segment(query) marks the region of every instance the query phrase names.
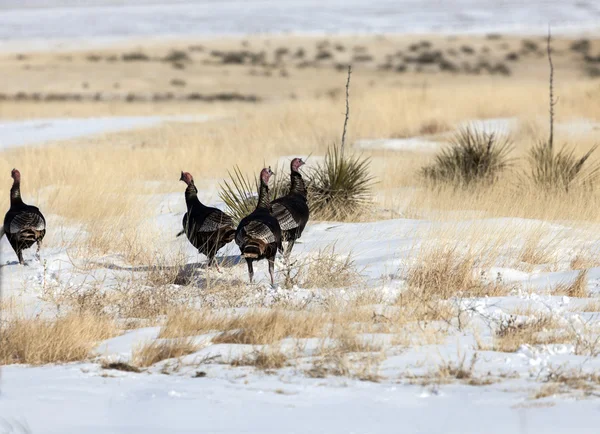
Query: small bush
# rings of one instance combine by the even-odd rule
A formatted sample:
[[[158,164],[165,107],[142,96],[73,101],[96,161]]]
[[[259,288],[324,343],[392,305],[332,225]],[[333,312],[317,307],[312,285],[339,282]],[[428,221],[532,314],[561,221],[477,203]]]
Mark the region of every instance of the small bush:
[[[497,137],[494,133],[487,133],[468,127],[458,131],[454,136],[449,146],[441,151],[436,157],[433,164],[422,169],[422,175],[428,180],[436,184],[444,183],[459,187],[468,187],[474,184],[491,184],[496,180],[500,173],[511,165],[511,160],[508,156],[513,147],[508,138]]]
[[[567,192],[576,187],[589,187],[594,182],[600,171],[600,165],[596,164],[590,165],[585,164],[598,146],[593,147],[581,157],[576,157],[573,149],[570,149],[565,146],[555,153],[552,148],[546,141],[541,141],[532,147],[527,157],[527,161],[529,165],[529,170],[526,174],[526,176],[535,188],[545,191],[562,191]]]
[[[150,57],[146,54],[142,52],[129,52],[131,53],[126,53],[122,54],[121,59],[124,61],[146,61],[150,60]]]
[[[192,60],[191,59],[189,55],[184,51],[180,50],[171,50],[163,59],[163,61],[167,62],[176,63],[188,62]]]
[[[324,162],[311,171],[311,181],[309,185],[309,206],[311,210],[311,217],[322,219],[347,220],[362,213],[371,202],[371,191],[373,179],[369,172],[370,159],[361,156],[344,154],[338,146],[331,146],[327,151]]]

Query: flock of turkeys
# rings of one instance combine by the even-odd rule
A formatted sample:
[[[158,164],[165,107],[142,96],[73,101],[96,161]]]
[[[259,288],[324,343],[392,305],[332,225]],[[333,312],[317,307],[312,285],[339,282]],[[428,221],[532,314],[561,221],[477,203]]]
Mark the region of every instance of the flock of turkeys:
[[[198,198],[198,192],[191,174],[182,171],[180,180],[186,183],[185,198],[187,210],[183,217],[183,230],[177,236],[185,234],[192,245],[208,258],[208,266],[214,266],[219,269],[215,257],[219,250],[234,239],[247,263],[250,283],[253,279],[253,262],[268,259],[271,284],[274,284],[274,261],[277,251],[282,252],[287,263],[295,241],[301,236],[309,218],[309,209],[307,203],[307,190],[299,170],[304,163],[301,158],[294,158],[291,163],[291,177],[290,192],[286,195],[271,201],[268,183],[273,173],[270,168],[264,168],[260,174],[260,186],[257,206],[254,211],[242,219],[236,229],[232,217],[217,208],[205,206]],[[22,251],[37,243],[37,256],[46,232],[46,223],[44,217],[37,207],[25,204],[21,199],[20,188],[20,172],[14,168],[10,174],[14,181],[10,193],[10,208],[6,215],[0,234],[0,239],[5,233],[21,264],[24,264]],[[287,244],[284,252],[283,242]]]

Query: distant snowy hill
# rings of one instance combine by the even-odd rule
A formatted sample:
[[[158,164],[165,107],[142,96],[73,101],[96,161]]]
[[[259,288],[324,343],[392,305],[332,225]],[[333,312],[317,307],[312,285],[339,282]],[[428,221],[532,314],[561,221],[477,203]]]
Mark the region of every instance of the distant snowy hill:
[[[175,36],[272,33],[292,32],[299,33],[374,33],[489,32],[493,31],[538,33],[545,32],[549,23],[557,31],[600,30],[600,2],[595,0],[527,0],[456,0],[452,1],[428,0],[242,0],[234,1],[194,0],[0,0],[0,41],[6,42],[24,40],[71,40],[160,36]]]

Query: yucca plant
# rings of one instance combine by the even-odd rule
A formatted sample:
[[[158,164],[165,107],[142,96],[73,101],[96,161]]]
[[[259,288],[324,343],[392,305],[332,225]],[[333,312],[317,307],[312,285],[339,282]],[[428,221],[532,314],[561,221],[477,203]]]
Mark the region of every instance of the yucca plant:
[[[457,187],[469,187],[474,185],[491,184],[496,180],[501,172],[512,165],[512,160],[509,155],[513,147],[509,138],[479,130],[473,127],[467,127],[459,130],[455,133],[448,146],[440,151],[431,165],[423,168],[421,172],[424,177],[435,185],[448,184]]]
[[[586,153],[580,157],[576,157],[573,149],[563,146],[558,152],[554,153],[553,148],[550,144],[544,141],[540,141],[530,149],[527,158],[529,169],[525,176],[530,180],[533,186],[544,191],[562,191],[567,192],[576,187],[590,187],[597,178],[600,171],[600,165],[596,163],[592,165],[586,164],[592,154],[598,147],[594,146]]]
[[[371,202],[371,193],[373,178],[369,172],[370,159],[361,156],[344,154],[338,146],[334,145],[327,150],[324,162],[311,171],[311,180],[309,184],[309,205],[312,217],[320,219],[346,220],[361,213]]]
[[[221,191],[218,195],[228,208],[228,214],[233,218],[235,223],[238,224],[240,220],[252,212],[256,207],[258,199],[259,179],[257,174],[252,178],[244,175],[239,167],[235,166],[232,171],[228,171],[229,180],[225,180],[221,186]],[[282,167],[277,171],[270,189],[271,197],[272,200],[288,193],[290,187],[289,172],[286,176],[285,171]]]

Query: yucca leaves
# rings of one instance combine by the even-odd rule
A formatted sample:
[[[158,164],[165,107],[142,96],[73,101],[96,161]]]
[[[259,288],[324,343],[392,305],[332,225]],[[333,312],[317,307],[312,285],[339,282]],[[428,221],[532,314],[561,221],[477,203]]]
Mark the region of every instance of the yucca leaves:
[[[600,165],[596,164],[586,166],[586,163],[598,146],[593,146],[589,151],[579,158],[575,156],[574,150],[569,148],[565,145],[555,154],[552,148],[547,142],[541,141],[532,147],[529,152],[527,158],[529,166],[529,170],[526,174],[535,187],[547,191],[562,191],[566,192],[575,187],[581,187],[590,186],[597,178],[600,172]]]
[[[234,166],[233,170],[228,172],[228,180],[223,181],[219,195],[221,199],[228,208],[228,213],[237,225],[242,218],[253,212],[256,207],[258,199],[259,180],[258,174],[251,178],[244,175],[238,166]],[[276,172],[270,187],[271,200],[281,196],[287,194],[290,186],[289,173],[285,174],[285,169],[281,168]]]
[[[436,155],[434,163],[422,169],[422,175],[428,180],[436,184],[444,183],[459,187],[468,187],[475,184],[492,183],[497,179],[498,175],[512,164],[512,159],[508,157],[512,149],[511,141],[506,137],[502,137],[495,134],[477,130],[473,127],[467,127],[459,130],[452,138],[450,144]]]
[[[371,202],[371,191],[373,179],[369,173],[369,159],[360,156],[344,155],[337,146],[332,146],[328,149],[323,163],[317,165],[314,169],[305,171],[304,178],[308,191],[308,203],[312,219],[327,220],[346,220],[360,214]],[[228,208],[228,212],[236,223],[255,209],[257,201],[257,195],[259,183],[258,176],[251,178],[246,176],[241,172],[240,168],[236,166],[228,173],[229,179],[224,181],[221,187],[220,197]],[[290,186],[289,167],[279,167],[271,187],[271,200],[280,197],[288,193]]]
[[[327,151],[324,162],[311,171],[311,181],[309,185],[309,205],[312,215],[322,220],[345,220],[362,212],[371,202],[371,191],[373,179],[369,172],[370,159],[361,156],[344,154],[337,146],[331,146]]]

